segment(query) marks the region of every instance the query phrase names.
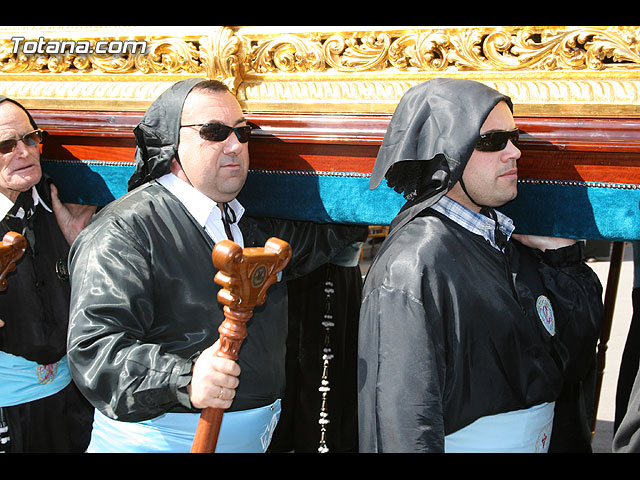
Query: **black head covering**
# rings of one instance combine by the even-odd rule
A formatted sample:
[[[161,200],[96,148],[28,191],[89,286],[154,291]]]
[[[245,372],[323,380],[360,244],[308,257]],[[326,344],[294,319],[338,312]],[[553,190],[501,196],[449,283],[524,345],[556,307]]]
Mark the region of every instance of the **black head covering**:
[[[475,147],[481,127],[489,113],[502,100],[513,110],[510,98],[483,84],[472,80],[436,78],[411,88],[405,93],[394,112],[376,159],[370,181],[370,189],[375,189],[386,175],[388,183],[398,191],[403,192],[408,201],[394,223],[405,223],[422,210],[438,201],[459,179]],[[416,183],[417,175],[421,176],[420,182]]]
[[[138,126],[133,130],[136,139],[135,170],[128,182],[128,189],[131,190],[142,184],[159,177],[169,172],[171,162],[177,153],[183,104],[187,96],[195,85],[207,79],[201,78],[194,78],[177,82],[159,96],[149,107]]]
[[[36,123],[27,109],[18,102],[17,101],[5,96],[1,95],[0,96],[0,103],[6,101],[8,101],[16,105],[24,111],[28,117],[30,123],[34,129],[38,129],[38,127]]]

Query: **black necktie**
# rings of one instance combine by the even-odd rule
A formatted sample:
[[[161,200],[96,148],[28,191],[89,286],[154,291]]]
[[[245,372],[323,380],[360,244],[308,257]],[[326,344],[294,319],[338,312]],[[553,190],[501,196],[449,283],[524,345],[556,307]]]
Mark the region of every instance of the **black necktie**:
[[[235,213],[231,207],[226,203],[220,203],[218,204],[221,208],[222,214],[222,219],[225,231],[229,240],[234,241],[233,236],[231,232],[230,225],[236,222],[236,217]]]
[[[8,212],[8,217],[10,228],[16,230],[27,238],[29,243],[33,248],[35,240],[33,233],[33,229],[30,221],[35,209],[31,189],[27,191],[20,193],[14,205]],[[21,207],[23,211],[22,217],[17,216]]]

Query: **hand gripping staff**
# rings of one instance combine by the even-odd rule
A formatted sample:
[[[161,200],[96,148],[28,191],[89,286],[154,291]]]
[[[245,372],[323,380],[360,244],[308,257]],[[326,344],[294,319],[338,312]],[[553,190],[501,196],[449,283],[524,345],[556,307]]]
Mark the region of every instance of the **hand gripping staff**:
[[[213,280],[224,288],[218,291],[217,299],[223,305],[225,319],[219,328],[220,344],[217,355],[234,361],[238,359],[240,346],[247,335],[246,322],[252,317],[254,307],[265,302],[267,289],[276,282],[278,273],[284,269],[290,260],[292,252],[289,244],[272,236],[263,247],[242,248],[230,240],[224,240],[216,244],[212,254],[213,263],[218,271]],[[202,411],[191,449],[191,453],[214,453],[216,446],[224,409],[208,407]]]
[[[0,245],[0,291],[7,290],[8,282],[5,275],[15,270],[17,261],[21,258],[26,250],[27,242],[23,235],[10,231],[4,236]]]

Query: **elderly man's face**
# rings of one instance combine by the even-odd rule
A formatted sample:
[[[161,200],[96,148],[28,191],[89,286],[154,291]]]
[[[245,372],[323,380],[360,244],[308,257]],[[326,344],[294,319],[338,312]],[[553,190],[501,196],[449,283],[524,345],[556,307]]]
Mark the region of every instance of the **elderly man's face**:
[[[522,153],[510,140],[502,151],[489,152],[474,150],[463,172],[463,180],[469,194],[477,203],[484,206],[498,207],[517,197],[517,182],[518,178],[517,161]],[[515,129],[516,127],[511,111],[505,102],[499,102],[487,117],[480,130],[480,134],[496,131],[507,131]],[[451,198],[473,210],[479,211],[480,207],[472,202],[457,183],[448,194]]]
[[[199,134],[199,126],[181,128],[178,153],[183,170],[190,184],[216,202],[227,202],[235,198],[242,188],[247,176],[249,165],[248,143],[240,143],[235,134],[231,133],[224,141],[212,141],[201,138]],[[239,104],[233,95],[227,92],[209,92],[198,91],[188,94],[183,107],[181,124],[186,125],[218,122],[231,127],[245,126],[247,123]]]
[[[15,201],[20,192],[26,191],[39,182],[42,176],[42,172],[40,164],[40,145],[27,146],[23,141],[18,141],[14,150],[4,154],[0,153],[0,191],[11,200]],[[0,102],[0,141],[20,138],[25,134],[34,130],[25,112],[19,107],[8,101]]]

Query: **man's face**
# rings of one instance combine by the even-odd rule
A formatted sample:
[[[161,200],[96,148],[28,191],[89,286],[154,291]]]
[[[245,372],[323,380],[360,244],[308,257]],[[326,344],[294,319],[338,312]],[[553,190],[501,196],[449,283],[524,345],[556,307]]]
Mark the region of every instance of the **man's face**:
[[[14,150],[5,154],[0,154],[0,191],[14,202],[20,193],[29,189],[40,181],[42,174],[40,163],[40,145],[27,146],[23,141],[18,141]],[[0,102],[0,141],[20,138],[25,134],[34,130],[25,112],[18,106],[8,101]]]
[[[248,143],[240,143],[235,133],[231,133],[224,141],[212,141],[201,138],[199,134],[200,126],[194,127],[184,127],[180,129],[178,153],[186,180],[198,190],[216,202],[228,202],[237,196],[245,182],[249,166]],[[243,126],[247,124],[240,106],[234,96],[227,92],[218,92],[214,93],[198,91],[189,94],[184,102],[181,125],[186,125],[218,122],[231,127]]]
[[[489,152],[474,150],[463,172],[463,180],[469,194],[476,202],[483,206],[498,207],[517,197],[517,161],[522,153],[510,140],[504,149],[496,152]],[[480,134],[488,133],[494,131],[507,131],[515,129],[516,127],[511,111],[505,102],[499,102],[487,117],[480,130]],[[458,182],[448,194],[451,198],[473,210],[479,211],[480,207],[474,204],[463,191]]]

